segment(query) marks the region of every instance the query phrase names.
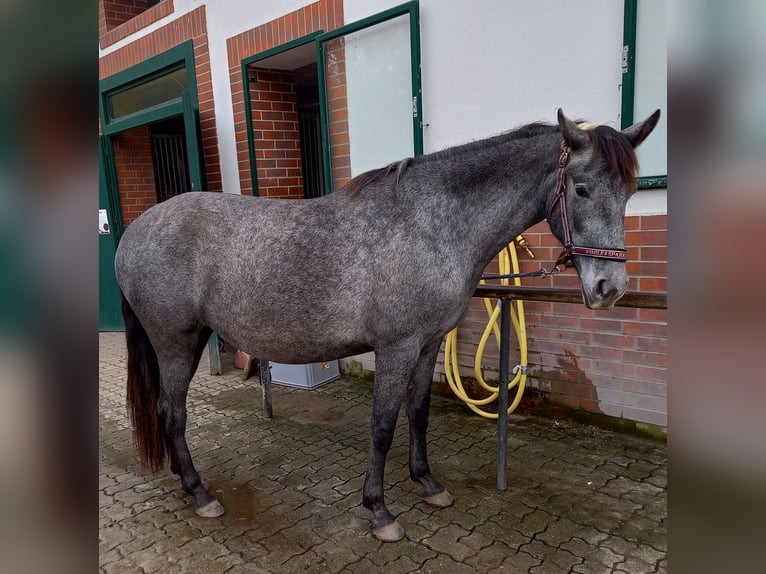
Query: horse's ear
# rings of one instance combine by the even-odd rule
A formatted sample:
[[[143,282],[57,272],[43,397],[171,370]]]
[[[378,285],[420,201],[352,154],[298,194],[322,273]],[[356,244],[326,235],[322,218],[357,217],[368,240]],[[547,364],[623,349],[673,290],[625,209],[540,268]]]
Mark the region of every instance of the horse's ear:
[[[578,127],[576,124],[565,116],[562,109],[559,107],[557,114],[558,123],[561,131],[562,138],[570,148],[570,149],[575,150],[588,144],[589,138],[586,132]]]
[[[639,122],[621,131],[626,135],[634,148],[643,142],[650,134],[656,126],[659,120],[661,113],[658,108],[652,115],[643,122]]]

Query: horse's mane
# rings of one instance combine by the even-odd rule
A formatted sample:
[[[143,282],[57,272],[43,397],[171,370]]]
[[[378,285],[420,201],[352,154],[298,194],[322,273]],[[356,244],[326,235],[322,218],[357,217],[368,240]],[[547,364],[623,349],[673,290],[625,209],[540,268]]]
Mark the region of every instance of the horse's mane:
[[[357,176],[347,183],[343,188],[352,196],[357,194],[360,190],[368,185],[381,180],[388,176],[392,171],[396,171],[396,177],[394,183],[394,187],[399,184],[407,167],[414,158],[409,157],[384,167],[371,170],[363,173]]]
[[[456,146],[415,158],[406,158],[383,167],[365,172],[355,177],[342,187],[353,197],[368,185],[384,180],[390,173],[395,172],[394,188],[400,183],[406,170],[412,162],[430,158],[450,157],[490,145],[499,140],[514,140],[532,137],[559,130],[557,125],[541,122],[534,122],[496,136]],[[608,126],[583,122],[579,124],[588,134],[594,149],[593,156],[604,162],[607,169],[617,174],[623,182],[631,186],[635,186],[635,179],[638,168],[638,160],[632,145],[628,138],[620,132]]]

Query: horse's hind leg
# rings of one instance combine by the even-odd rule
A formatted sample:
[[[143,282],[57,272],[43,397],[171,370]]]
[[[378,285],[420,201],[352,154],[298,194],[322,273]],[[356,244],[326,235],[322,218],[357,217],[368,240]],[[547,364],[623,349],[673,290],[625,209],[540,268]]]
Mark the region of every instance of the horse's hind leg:
[[[410,431],[410,439],[409,466],[411,479],[423,486],[422,497],[428,504],[442,508],[452,505],[453,499],[449,493],[432,475],[428,463],[427,452],[426,435],[429,419],[431,385],[432,381],[434,368],[441,341],[440,340],[424,348],[416,366],[409,391],[407,409]]]
[[[170,348],[166,348],[158,354],[160,369],[160,390],[158,400],[158,409],[165,433],[165,440],[171,460],[171,470],[180,476],[183,489],[195,497],[195,512],[201,517],[215,517],[224,514],[224,508],[203,485],[201,479],[192,462],[185,436],[187,417],[186,401],[188,388],[210,333],[207,329],[192,339],[178,338]]]

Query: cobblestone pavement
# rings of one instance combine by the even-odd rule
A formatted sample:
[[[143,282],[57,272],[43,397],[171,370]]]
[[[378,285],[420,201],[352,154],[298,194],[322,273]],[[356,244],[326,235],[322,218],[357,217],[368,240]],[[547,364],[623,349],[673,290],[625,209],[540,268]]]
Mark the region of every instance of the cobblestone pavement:
[[[229,354],[222,354],[224,375],[210,377],[205,358],[190,388],[188,437],[195,464],[206,483],[227,509],[224,517],[206,520],[193,514],[193,502],[168,469],[153,475],[139,467],[125,410],[125,349],[123,333],[100,334],[100,570],[109,573],[150,573],[437,572],[444,574],[468,572],[593,573],[611,572],[638,573],[666,572],[666,448],[660,443],[575,424],[513,415],[509,421],[507,491],[496,490],[496,422],[476,417],[455,400],[434,396],[428,445],[432,470],[454,496],[455,506],[439,510],[423,504],[407,474],[407,418],[401,415],[386,469],[387,502],[408,534],[400,543],[380,543],[371,535],[368,511],[361,506],[363,477],[366,466],[372,385],[342,378],[312,391],[273,385],[274,419],[263,418],[258,378],[242,382]]]

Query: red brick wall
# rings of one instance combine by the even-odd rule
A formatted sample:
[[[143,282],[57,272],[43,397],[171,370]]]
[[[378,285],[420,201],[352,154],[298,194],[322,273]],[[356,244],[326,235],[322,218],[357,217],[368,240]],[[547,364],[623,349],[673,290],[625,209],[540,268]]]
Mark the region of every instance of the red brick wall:
[[[191,40],[193,45],[198,96],[202,146],[207,180],[207,190],[212,191],[222,191],[220,164],[207,37],[205,6],[201,6],[157,30],[99,59],[99,77],[102,79],[146,60],[186,41]],[[150,10],[156,9],[166,2],[162,2]]]
[[[110,29],[119,25],[129,20],[148,9],[148,0],[102,0],[106,25]]]
[[[151,7],[148,6],[148,0],[99,0],[99,30],[100,46],[104,48],[160,19],[172,13],[174,9],[172,0],[164,0]]]
[[[253,190],[250,167],[245,110],[245,92],[242,82],[241,60],[302,37],[318,30],[330,31],[343,25],[343,0],[320,0],[298,10],[250,30],[244,32],[227,40],[228,59],[232,94],[232,103],[235,125],[235,132],[241,189],[242,194],[252,194]]]
[[[327,97],[331,167],[332,186],[333,190],[337,190],[350,180],[352,175],[351,168],[349,129],[348,122],[347,87],[345,60],[345,39],[341,37],[327,42],[325,51],[327,63],[326,68]]]
[[[529,387],[539,389],[544,397],[556,405],[666,426],[667,422],[668,347],[667,340],[667,310],[618,308],[592,311],[581,305],[553,303],[524,302],[528,339]],[[627,217],[626,222],[626,239],[630,260],[627,265],[630,291],[667,291],[667,215]],[[473,376],[474,356],[488,317],[480,299],[474,299],[467,317],[459,327],[458,360],[462,375]],[[536,258],[532,259],[522,250],[518,249],[521,271],[532,271],[542,265],[550,269],[562,247],[542,222],[523,234]],[[551,279],[523,279],[523,285],[567,287],[579,287],[579,280],[573,269]],[[498,358],[497,348],[490,338],[482,364],[485,380],[497,380]],[[511,354],[512,366],[518,363],[518,347],[513,342]],[[437,369],[437,378],[444,375],[441,359]]]
[[[157,203],[153,168],[150,136],[148,126],[141,126],[112,136],[112,140],[119,193],[124,225],[128,225],[147,209]]]
[[[248,74],[254,81],[249,82],[258,182],[258,192],[260,196],[299,199],[304,197],[304,188],[301,161],[300,140],[298,122],[297,100],[295,90],[294,75],[290,72],[251,67]]]

